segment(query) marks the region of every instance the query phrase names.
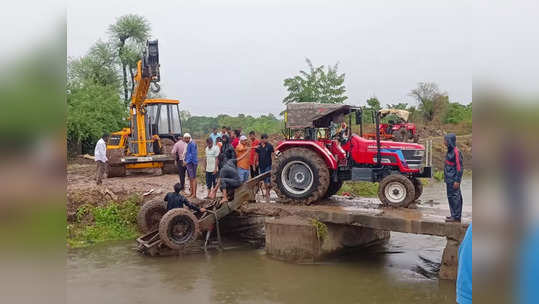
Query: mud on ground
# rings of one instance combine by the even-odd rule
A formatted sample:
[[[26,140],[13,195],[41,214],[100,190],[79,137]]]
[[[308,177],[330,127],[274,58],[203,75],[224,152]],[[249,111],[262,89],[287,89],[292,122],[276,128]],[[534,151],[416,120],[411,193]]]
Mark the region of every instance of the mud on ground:
[[[78,158],[68,162],[67,169],[67,213],[68,221],[70,221],[80,206],[87,204],[94,206],[100,206],[108,204],[111,201],[123,201],[134,195],[142,196],[143,194],[153,190],[149,195],[144,196],[144,201],[157,197],[164,197],[166,193],[172,191],[173,185],[179,181],[178,175],[161,175],[160,170],[152,169],[148,169],[137,171],[129,171],[127,177],[105,178],[101,186],[97,186],[95,180],[96,167],[94,161]]]

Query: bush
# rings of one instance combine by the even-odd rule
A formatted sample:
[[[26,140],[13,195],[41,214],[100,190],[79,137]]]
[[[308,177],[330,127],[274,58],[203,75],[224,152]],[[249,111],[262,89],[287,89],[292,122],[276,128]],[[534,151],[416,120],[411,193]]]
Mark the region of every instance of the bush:
[[[70,247],[83,247],[100,242],[114,240],[123,240],[135,238],[137,236],[136,217],[139,210],[139,204],[140,198],[135,196],[125,201],[118,203],[113,201],[105,206],[97,206],[83,205],[77,211],[77,222],[68,226],[68,238],[67,242]]]

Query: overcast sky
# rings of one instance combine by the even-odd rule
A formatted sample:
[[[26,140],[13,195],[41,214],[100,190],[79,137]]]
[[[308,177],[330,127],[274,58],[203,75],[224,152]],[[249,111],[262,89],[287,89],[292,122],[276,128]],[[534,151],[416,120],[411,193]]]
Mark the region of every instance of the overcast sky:
[[[339,71],[346,73],[347,104],[364,104],[367,97],[376,96],[382,103],[415,102],[407,95],[420,81],[436,82],[442,90],[447,91],[452,101],[468,103],[472,100],[472,67],[469,1],[370,1],[363,3],[330,1],[326,3],[313,1],[227,1],[226,6],[218,1],[96,1],[71,1],[68,5],[68,56],[77,57],[85,54],[91,45],[98,39],[108,39],[107,28],[121,15],[133,13],[145,16],[151,22],[152,38],[159,38],[162,91],[166,97],[180,99],[183,107],[195,115],[237,114],[242,113],[256,115],[280,112],[283,108],[282,99],[287,95],[282,79],[294,75],[301,69],[306,68],[305,57],[310,58],[316,66],[339,63]]]

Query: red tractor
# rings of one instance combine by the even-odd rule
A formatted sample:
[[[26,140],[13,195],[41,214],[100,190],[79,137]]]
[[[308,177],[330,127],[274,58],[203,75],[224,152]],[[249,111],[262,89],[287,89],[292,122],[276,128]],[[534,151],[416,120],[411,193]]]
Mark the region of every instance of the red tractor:
[[[389,119],[387,123],[380,123],[379,129],[381,139],[391,140],[399,142],[407,142],[411,140],[416,143],[418,142],[418,136],[415,124],[408,122],[409,112],[405,110],[393,109],[383,109],[377,112],[381,119],[389,115],[394,119]],[[370,139],[376,139],[376,133],[365,133],[363,137]],[[373,121],[375,121],[375,113],[371,112],[373,116]]]
[[[362,108],[346,105],[307,103],[288,104],[285,119],[289,137],[276,146],[276,160],[272,170],[272,186],[282,201],[292,201],[309,204],[337,193],[345,180],[379,182],[378,196],[385,205],[400,206],[406,207],[422,195],[422,184],[418,178],[432,176],[428,152],[424,146],[414,143],[406,143],[380,140],[380,112],[375,116],[377,140],[369,140],[351,132],[344,122],[347,116],[350,124],[354,115],[356,123],[362,124]],[[303,136],[298,135],[298,130],[303,130]],[[294,129],[296,135],[291,139]]]

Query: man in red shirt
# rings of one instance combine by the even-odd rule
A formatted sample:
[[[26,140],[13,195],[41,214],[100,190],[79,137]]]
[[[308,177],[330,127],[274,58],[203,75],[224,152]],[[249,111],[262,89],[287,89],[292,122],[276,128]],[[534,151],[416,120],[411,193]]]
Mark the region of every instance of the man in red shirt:
[[[231,135],[231,144],[235,150],[238,145],[240,141],[241,131],[236,129],[236,130],[233,131]]]
[[[254,148],[258,146],[260,142],[256,139],[256,135],[255,131],[250,131],[249,136],[249,141],[250,139],[252,149],[250,151],[250,172],[251,178],[253,178],[258,175],[259,175],[258,154],[256,152]]]

